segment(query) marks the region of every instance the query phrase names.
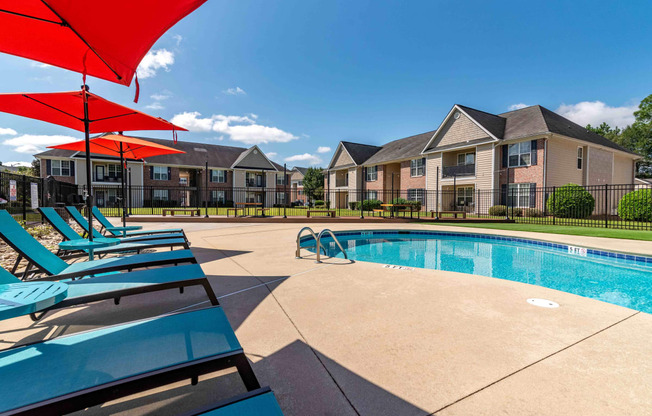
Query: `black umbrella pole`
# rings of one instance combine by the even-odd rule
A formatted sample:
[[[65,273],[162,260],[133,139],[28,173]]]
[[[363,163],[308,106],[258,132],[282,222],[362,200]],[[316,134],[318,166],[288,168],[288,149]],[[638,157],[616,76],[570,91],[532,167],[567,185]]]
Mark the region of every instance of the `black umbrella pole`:
[[[86,204],[88,211],[88,221],[89,225],[88,236],[89,241],[93,241],[93,216],[92,211],[93,205],[91,167],[90,144],[90,133],[89,116],[87,94],[88,87],[85,85],[82,86],[82,92],[84,109],[84,113],[85,141],[86,165],[87,187],[87,195]]]
[[[123,144],[124,143],[120,142],[120,152],[121,174],[121,184],[122,192],[121,197],[122,215],[122,219],[123,227],[126,227],[126,204],[125,189],[126,175],[125,177],[126,172],[124,158]]]

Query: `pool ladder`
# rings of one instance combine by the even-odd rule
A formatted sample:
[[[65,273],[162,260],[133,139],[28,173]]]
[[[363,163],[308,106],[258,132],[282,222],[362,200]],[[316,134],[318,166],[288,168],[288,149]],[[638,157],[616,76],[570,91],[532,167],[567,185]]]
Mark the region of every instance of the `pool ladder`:
[[[312,236],[316,242],[316,246],[309,246],[305,248],[315,247],[316,256],[316,263],[321,263],[321,250],[323,250],[326,255],[326,250],[321,244],[321,239],[324,234],[329,234],[333,239],[341,251],[344,255],[344,258],[348,260],[348,256],[342,245],[334,234],[330,229],[323,229],[317,236],[311,228],[306,226],[302,228],[299,232],[297,236],[296,243],[297,244],[296,249],[295,258],[300,260],[301,256],[300,252],[301,248],[300,241],[301,243],[301,234],[307,230]]]

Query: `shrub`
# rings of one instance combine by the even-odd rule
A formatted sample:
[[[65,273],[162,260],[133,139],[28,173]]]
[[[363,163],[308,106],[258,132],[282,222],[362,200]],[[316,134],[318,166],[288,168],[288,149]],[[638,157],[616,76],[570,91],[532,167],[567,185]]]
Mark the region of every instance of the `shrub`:
[[[523,209],[522,208],[514,207],[510,207],[508,211],[509,211],[510,218],[511,217],[521,217],[523,213]]]
[[[491,207],[490,207],[488,211],[488,214],[492,216],[506,216],[506,213],[507,209],[505,205],[495,205]]]
[[[358,204],[357,202],[350,202],[348,203],[349,205],[349,209],[352,210],[357,210]]]
[[[535,208],[526,208],[522,210],[522,216],[525,217],[543,217],[544,213],[540,210]]]
[[[585,218],[591,215],[595,207],[595,200],[593,196],[581,186],[570,183],[558,188],[551,194],[547,202],[547,210],[555,216],[561,218]]]
[[[407,200],[403,198],[397,198],[393,200],[392,199],[391,203],[397,205],[408,205],[412,206],[412,210],[415,211],[420,211],[421,209],[421,202],[419,201],[411,200]],[[393,211],[398,211],[403,209],[405,208],[399,207],[393,207]]]
[[[370,199],[372,200],[363,200],[362,203],[362,209],[365,211],[371,211],[375,209],[380,209],[383,202],[379,200],[375,199]],[[356,202],[355,205],[355,210],[360,210],[360,202]]]
[[[618,214],[621,219],[633,221],[652,221],[652,189],[641,189],[639,190],[630,192],[623,196],[618,205]]]
[[[315,200],[314,203],[315,207],[324,207],[326,205],[324,201],[322,200]]]

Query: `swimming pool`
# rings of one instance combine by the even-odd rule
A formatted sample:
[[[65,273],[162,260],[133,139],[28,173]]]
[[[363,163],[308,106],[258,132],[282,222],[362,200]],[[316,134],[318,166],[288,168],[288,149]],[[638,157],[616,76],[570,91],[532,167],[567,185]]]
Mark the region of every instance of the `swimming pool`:
[[[427,231],[349,231],[335,233],[350,259],[402,266],[451,271],[498,278],[537,285],[583,296],[646,312],[652,314],[652,257],[641,256],[591,249],[541,241],[485,234],[458,233]],[[322,242],[328,256],[344,257],[331,237],[323,237]],[[302,246],[314,244],[310,237],[302,237]]]

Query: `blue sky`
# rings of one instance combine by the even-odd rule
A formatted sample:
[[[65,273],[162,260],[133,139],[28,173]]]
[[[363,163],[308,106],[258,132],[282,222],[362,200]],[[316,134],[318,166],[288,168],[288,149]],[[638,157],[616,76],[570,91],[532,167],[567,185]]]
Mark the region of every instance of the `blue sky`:
[[[134,89],[91,78],[87,79],[92,91],[112,100],[188,126],[193,132],[179,134],[179,140],[204,142],[247,147],[256,143],[277,162],[300,166],[327,164],[339,140],[378,144],[437,128],[455,102],[493,113],[507,112],[512,106],[540,104],[583,124],[604,122],[624,126],[634,119],[631,114],[642,98],[652,93],[652,50],[652,4],[648,1],[609,2],[591,1],[556,2],[416,1],[210,1],[167,32],[151,50],[140,68],[141,100],[133,104]],[[47,145],[83,137],[72,130],[0,113],[0,160],[30,162],[33,153]],[[0,54],[0,92],[76,90],[81,83],[81,75],[52,67],[44,67],[24,59]],[[172,138],[167,132],[144,132],[149,137]]]

